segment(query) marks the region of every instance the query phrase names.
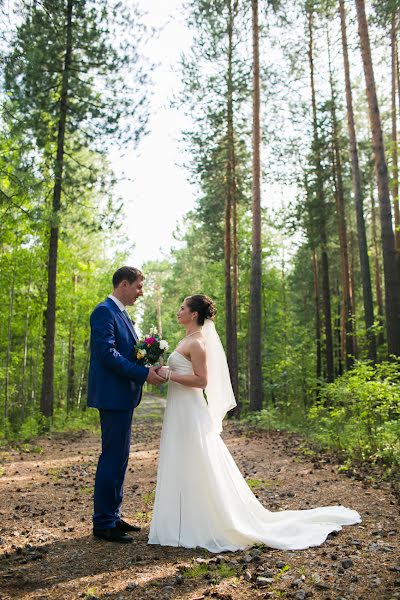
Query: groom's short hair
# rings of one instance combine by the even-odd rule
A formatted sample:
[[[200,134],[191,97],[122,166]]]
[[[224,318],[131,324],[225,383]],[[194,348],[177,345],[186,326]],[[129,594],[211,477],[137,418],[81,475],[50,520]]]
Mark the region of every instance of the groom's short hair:
[[[130,284],[134,283],[138,279],[144,280],[144,276],[142,272],[138,269],[134,267],[126,266],[118,268],[115,272],[112,279],[113,287],[114,289],[117,288],[122,281],[127,280]]]

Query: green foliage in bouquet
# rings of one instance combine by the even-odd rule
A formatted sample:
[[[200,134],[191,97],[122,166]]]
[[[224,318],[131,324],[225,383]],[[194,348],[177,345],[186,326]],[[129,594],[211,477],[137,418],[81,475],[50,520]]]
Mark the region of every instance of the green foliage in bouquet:
[[[149,334],[135,346],[136,358],[140,365],[149,366],[158,363],[163,354],[168,347],[168,343],[159,336],[156,328],[152,327]]]

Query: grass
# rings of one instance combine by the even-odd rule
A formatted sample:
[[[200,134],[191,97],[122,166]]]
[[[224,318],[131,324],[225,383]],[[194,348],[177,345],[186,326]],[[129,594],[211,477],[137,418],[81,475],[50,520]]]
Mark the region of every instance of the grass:
[[[84,593],[83,591],[82,597],[86,599],[87,600],[91,600],[97,598],[98,598],[98,593],[96,588],[92,587],[93,588],[88,588]]]
[[[163,414],[160,412],[151,412],[147,413],[144,412],[139,414],[138,413],[137,417],[143,420],[149,420],[153,421],[162,422],[163,418]]]
[[[149,492],[143,495],[143,500],[145,504],[145,505],[147,509],[149,505],[153,505],[154,504],[155,494],[155,489],[154,489]]]
[[[47,472],[47,475],[51,477],[54,481],[59,481],[61,478],[62,469],[60,468],[49,468]]]
[[[209,573],[209,568],[208,564],[204,563],[199,563],[201,564],[196,564],[191,567],[188,567],[183,570],[182,573],[183,576],[188,579],[197,579],[203,577],[208,573]]]
[[[229,578],[237,575],[237,569],[226,564],[222,563],[222,564],[218,565],[216,570],[215,571],[219,577],[224,578]]]
[[[0,467],[0,477],[4,476],[5,474],[5,468],[1,466]]]
[[[304,445],[300,445],[297,450],[298,453],[305,457],[310,458],[317,456],[317,452],[313,449],[308,446]]]
[[[16,449],[27,454],[37,454],[39,455],[43,453],[43,447],[29,443],[30,442],[24,442],[22,443],[16,443],[15,446]]]
[[[136,511],[134,514],[134,520],[143,523],[147,523],[151,521],[152,515],[152,511]]]
[[[47,436],[54,432],[70,432],[86,430],[94,433],[99,431],[99,421],[98,410],[91,408],[84,410],[75,410],[67,414],[64,408],[55,408],[53,417],[49,418],[44,417],[39,414],[29,417],[22,422],[12,423],[9,421],[5,424],[4,431],[0,432],[0,445],[6,445],[10,444],[18,450],[30,453],[42,453],[43,449],[38,446],[34,446],[28,441],[43,435]]]
[[[280,570],[274,578],[276,582],[277,581],[278,581],[282,575],[289,571],[290,567],[290,566],[286,564],[281,570],[280,568]]]
[[[203,578],[210,575],[214,578],[225,579],[237,576],[237,569],[224,563],[219,564],[214,566],[207,563],[198,563],[200,564],[195,564],[182,570],[182,574],[184,578],[191,579],[198,579]]]
[[[81,486],[80,491],[82,494],[86,495],[90,495],[94,493],[94,486]]]
[[[249,487],[253,490],[257,490],[261,489],[270,488],[276,486],[276,482],[273,482],[269,480],[254,479],[250,478],[249,479],[245,479]]]

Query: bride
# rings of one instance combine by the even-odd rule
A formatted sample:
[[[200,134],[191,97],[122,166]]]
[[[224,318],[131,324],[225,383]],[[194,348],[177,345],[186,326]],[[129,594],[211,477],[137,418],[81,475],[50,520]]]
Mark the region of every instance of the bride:
[[[342,526],[361,522],[358,512],[341,506],[328,506],[307,510],[292,510],[272,512],[263,507],[251,491],[220,436],[224,414],[236,405],[224,351],[213,321],[215,310],[212,300],[202,294],[185,298],[177,316],[179,324],[186,328],[186,334],[170,356],[167,366],[158,372],[169,381],[167,403],[161,437],[155,501],[148,543],[170,546],[201,547],[215,553],[240,550],[260,542],[276,549],[297,550],[322,544],[330,532],[340,530]]]

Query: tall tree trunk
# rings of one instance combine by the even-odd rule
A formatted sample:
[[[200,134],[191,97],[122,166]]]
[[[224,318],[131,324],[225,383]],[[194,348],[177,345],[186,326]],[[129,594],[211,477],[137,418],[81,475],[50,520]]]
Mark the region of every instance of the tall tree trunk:
[[[380,209],[381,233],[385,289],[386,329],[389,355],[400,355],[400,288],[396,257],[395,242],[392,221],[388,173],[383,142],[383,138],[379,108],[377,98],[366,13],[364,0],[355,0],[357,12],[359,34],[366,85],[370,124],[371,124],[375,169],[377,178]]]
[[[52,416],[54,400],[54,363],[55,341],[56,309],[56,286],[59,228],[64,161],[64,152],[69,86],[69,78],[72,55],[72,24],[73,0],[68,0],[66,19],[66,41],[62,79],[58,125],[57,150],[54,169],[55,175],[52,206],[52,217],[50,229],[48,260],[47,306],[45,314],[46,326],[41,398],[40,408],[43,415],[47,417]]]
[[[75,332],[74,323],[72,319],[71,319],[70,323],[68,345],[68,356],[67,379],[67,413],[70,413],[73,409],[74,405],[75,389],[75,355],[76,351],[75,344]]]
[[[237,283],[235,284],[237,253],[237,248],[235,254],[235,237],[237,233],[235,226],[236,198],[236,168],[234,140],[233,107],[233,31],[236,6],[231,5],[233,1],[229,0],[228,33],[228,58],[227,81],[227,188],[225,218],[225,296],[226,318],[226,341],[227,357],[233,389],[237,402],[236,415],[240,414],[238,376],[237,318]]]
[[[400,67],[399,63],[398,44],[398,40],[396,35],[395,42],[396,63],[396,74],[397,88],[398,106],[399,112],[400,110]]]
[[[375,284],[377,307],[378,305],[378,320],[382,330],[378,337],[378,344],[383,345],[385,341],[383,333],[384,321],[384,308],[382,288],[381,277],[381,269],[379,253],[376,210],[374,195],[372,187],[371,188],[370,196],[371,200],[372,230],[374,254]]]
[[[343,330],[343,352],[346,368],[350,369],[354,361],[353,311],[352,301],[348,249],[348,243],[344,191],[342,172],[342,164],[339,145],[339,130],[336,112],[336,100],[330,55],[330,41],[328,36],[328,52],[329,74],[331,93],[332,135],[333,151],[333,167],[335,183],[335,194],[340,254],[341,274],[343,294],[343,320],[342,324]]]
[[[281,272],[281,299],[283,312],[282,333],[282,339],[284,351],[284,359],[285,365],[288,365],[288,352],[289,344],[288,333],[290,326],[288,322],[289,309],[288,305],[286,277],[285,247],[285,246],[282,249]],[[290,391],[289,384],[289,378],[287,377],[284,382],[283,392],[285,398],[289,398]],[[265,297],[265,304],[267,307],[267,301]],[[282,206],[282,213],[284,209],[284,206]]]
[[[336,341],[336,352],[337,356],[336,365],[336,376],[339,376],[343,374],[343,365],[342,358],[345,354],[346,350],[345,345],[345,341],[342,339],[345,335],[345,323],[344,325],[345,317],[344,311],[345,307],[342,301],[341,302],[339,279],[336,284],[337,302],[336,321],[335,325]]]
[[[315,317],[315,329],[316,351],[316,371],[317,389],[319,388],[322,376],[322,355],[321,332],[321,318],[319,282],[318,263],[315,248],[312,251],[312,266],[314,289]]]
[[[392,195],[395,230],[395,243],[397,258],[397,262],[400,269],[400,223],[399,200],[398,164],[397,128],[396,92],[397,72],[397,20],[395,11],[392,16],[391,27],[391,110],[392,132],[392,144],[391,148],[392,160]]]
[[[38,327],[36,347],[35,358],[32,376],[32,415],[36,414],[36,407],[38,400],[40,397],[40,377],[39,373],[40,365],[40,358],[42,354],[43,342],[43,329],[45,326],[45,321],[44,316],[38,320]],[[40,309],[40,314],[44,315],[43,305]],[[44,297],[44,290],[42,285],[40,291],[41,291]]]
[[[259,61],[259,34],[258,11],[258,0],[252,0],[252,28],[253,50],[253,124],[252,135],[253,157],[253,181],[252,192],[253,196],[252,207],[252,255],[250,293],[250,411],[262,410],[263,402],[262,357],[261,333],[262,329],[262,275],[261,266],[262,262],[261,243],[261,196],[260,181],[261,177],[260,156],[260,84]]]
[[[310,72],[312,111],[313,137],[313,145],[317,191],[318,207],[319,229],[321,248],[322,288],[325,336],[326,377],[328,382],[332,382],[334,378],[333,343],[330,291],[329,274],[329,264],[327,250],[326,217],[326,212],[325,199],[322,176],[322,171],[320,151],[320,142],[319,138],[314,73],[313,44],[313,8],[311,7],[308,13],[308,21],[309,43],[308,53]]]
[[[160,281],[157,279],[155,283],[156,304],[157,322],[157,329],[160,336],[162,337],[162,321],[161,300],[161,288]]]
[[[81,373],[77,394],[77,407],[79,411],[81,409],[81,405],[82,397],[86,395],[86,390],[88,370],[89,366],[90,352],[90,345],[89,340],[86,340],[84,344],[85,351],[84,360]],[[83,411],[86,410],[86,404],[84,401],[83,406]]]
[[[27,367],[28,347],[29,327],[30,305],[30,300],[32,280],[33,258],[33,254],[32,254],[30,262],[27,296],[26,309],[25,316],[24,339],[24,344],[23,361],[21,381],[21,418],[23,422],[26,416],[25,412],[25,408],[27,403],[28,398],[26,396],[26,373]]]
[[[359,354],[358,349],[357,324],[357,296],[356,273],[357,270],[356,265],[356,257],[358,245],[357,240],[357,235],[352,223],[351,213],[349,212],[349,217],[348,221],[349,227],[349,241],[350,263],[350,284],[353,312],[353,327],[354,349],[354,355],[357,359]]]
[[[238,323],[239,291],[239,275],[238,252],[238,205],[236,181],[236,177],[234,177],[233,213],[233,256],[232,265],[233,269],[232,304],[232,320],[234,336],[233,337],[234,348],[233,353],[233,357],[237,359],[233,361],[233,366],[236,377],[233,381],[233,386],[236,386],[235,396],[237,402],[237,406],[234,410],[235,417],[240,417],[241,407],[240,397],[239,378],[238,339],[238,335],[237,334],[239,330]],[[233,145],[233,164],[234,166],[233,171],[236,175],[236,163],[235,148]]]
[[[76,352],[75,333],[76,311],[76,304],[75,297],[76,299],[77,282],[78,278],[75,273],[72,278],[73,298],[70,314],[68,350],[67,386],[67,412],[69,413],[73,410],[75,397],[75,389],[76,387],[75,382],[76,376],[75,372]]]
[[[9,303],[7,325],[7,343],[6,358],[5,371],[4,394],[4,409],[5,429],[7,426],[7,421],[9,414],[9,402],[10,398],[9,394],[10,380],[11,351],[12,347],[12,322],[14,314],[15,290],[15,281],[17,264],[17,250],[19,243],[18,235],[16,233],[14,250],[12,254],[13,259],[12,272],[9,291]]]
[[[373,331],[374,317],[372,287],[364,213],[362,189],[354,115],[347,37],[346,14],[344,0],[339,0],[341,27],[342,44],[344,65],[346,96],[348,130],[349,136],[349,145],[352,173],[352,181],[356,215],[358,244],[363,293],[364,318],[368,343],[368,358],[376,363],[376,340]]]

